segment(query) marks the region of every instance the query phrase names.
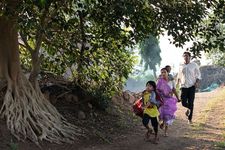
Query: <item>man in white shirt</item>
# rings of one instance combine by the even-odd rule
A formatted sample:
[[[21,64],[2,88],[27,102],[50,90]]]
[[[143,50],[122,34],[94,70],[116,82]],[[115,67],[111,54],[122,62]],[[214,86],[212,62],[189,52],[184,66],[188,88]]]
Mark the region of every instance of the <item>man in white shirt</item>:
[[[201,76],[199,68],[197,64],[193,62],[190,62],[191,58],[191,56],[190,52],[184,52],[183,54],[184,62],[185,63],[181,64],[179,69],[178,76],[178,83],[180,84],[181,90],[181,95],[182,105],[187,108],[186,115],[188,118],[189,123],[192,123],[192,118],[194,105],[195,93],[196,88],[200,87],[199,86],[199,82],[201,78]]]

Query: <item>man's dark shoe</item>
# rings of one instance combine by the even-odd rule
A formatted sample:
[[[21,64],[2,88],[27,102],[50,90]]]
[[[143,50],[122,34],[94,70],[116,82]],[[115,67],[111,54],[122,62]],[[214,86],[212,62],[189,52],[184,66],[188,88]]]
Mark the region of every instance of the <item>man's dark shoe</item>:
[[[189,125],[190,124],[193,124],[192,120],[188,120]]]
[[[186,110],[185,114],[187,117],[190,115],[190,110],[188,108],[187,111]]]

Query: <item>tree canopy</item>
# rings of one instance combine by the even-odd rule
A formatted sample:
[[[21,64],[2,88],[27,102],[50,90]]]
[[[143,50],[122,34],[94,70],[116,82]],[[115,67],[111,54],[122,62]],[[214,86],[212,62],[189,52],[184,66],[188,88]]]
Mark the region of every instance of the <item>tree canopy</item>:
[[[23,0],[18,8],[19,16],[19,32],[22,40],[21,45],[24,49],[21,53],[26,55],[23,57],[22,62],[33,62],[30,66],[35,70],[48,70],[61,75],[67,67],[75,66],[74,78],[81,83],[90,87],[89,83],[94,84],[89,80],[94,80],[94,82],[103,86],[108,86],[101,84],[106,83],[117,88],[117,81],[122,82],[128,75],[132,68],[132,58],[129,51],[126,50],[126,47],[131,47],[140,42],[150,34],[157,36],[165,31],[174,38],[173,43],[180,47],[187,41],[193,38],[193,34],[200,21],[206,14],[207,3],[204,1],[197,2],[193,1],[132,1],[134,0],[122,1],[112,0],[108,1],[100,0],[94,1],[88,0],[68,1],[64,2],[60,1],[42,0],[33,1]],[[109,83],[107,76],[111,76],[112,71],[119,80],[112,80],[114,83]],[[110,65],[101,69],[104,73],[96,71],[99,66],[106,66],[107,56]],[[5,9],[1,10],[4,14]],[[39,71],[36,71],[36,77]],[[122,66],[118,67],[117,63]],[[40,68],[36,67],[40,64]],[[120,61],[125,62],[121,64]],[[23,51],[28,50],[28,52]]]
[[[207,54],[207,58],[212,60],[212,63],[215,65],[219,66],[223,66],[224,68],[225,64],[225,53],[220,51],[219,49],[214,49],[216,50],[211,51],[208,53]]]
[[[207,17],[206,15],[199,24],[197,28],[195,28],[194,36],[193,41],[193,45],[190,49],[191,53],[192,51],[195,56],[201,56],[201,51],[210,52],[208,53],[213,53],[213,51],[220,51],[218,52],[224,53],[225,49],[225,27],[224,29],[225,23],[225,1],[223,0],[215,0],[209,2]]]

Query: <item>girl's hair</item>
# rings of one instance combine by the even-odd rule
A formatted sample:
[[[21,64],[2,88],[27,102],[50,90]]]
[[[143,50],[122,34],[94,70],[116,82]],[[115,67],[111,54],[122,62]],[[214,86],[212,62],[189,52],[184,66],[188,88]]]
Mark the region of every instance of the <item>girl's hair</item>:
[[[153,81],[149,81],[146,83],[146,87],[148,83],[149,84],[153,87],[154,91],[156,91],[156,83]]]

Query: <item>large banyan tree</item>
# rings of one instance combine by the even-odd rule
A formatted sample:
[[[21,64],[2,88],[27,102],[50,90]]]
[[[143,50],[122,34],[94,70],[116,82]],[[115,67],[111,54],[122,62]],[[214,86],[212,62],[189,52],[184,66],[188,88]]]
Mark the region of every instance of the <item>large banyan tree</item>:
[[[49,101],[45,99],[40,90],[35,90],[31,83],[28,80],[23,73],[20,66],[19,53],[18,35],[17,24],[17,16],[18,14],[15,10],[19,3],[19,0],[8,0],[6,4],[6,9],[5,13],[8,13],[0,16],[0,34],[1,32],[0,41],[0,72],[1,78],[6,79],[7,83],[7,88],[2,107],[0,112],[2,117],[6,119],[7,126],[10,130],[13,135],[19,139],[23,139],[27,138],[38,144],[39,141],[44,139],[45,140],[58,143],[65,142],[71,142],[82,132],[77,127],[67,122],[59,113],[56,109]]]
[[[165,0],[154,0],[150,1],[146,0],[137,1],[131,0],[122,1],[116,0],[55,0],[0,0],[0,74],[1,80],[6,80],[7,84],[7,88],[0,112],[2,117],[5,118],[8,127],[12,134],[19,139],[29,139],[38,144],[42,140],[59,143],[64,142],[71,142],[83,132],[74,125],[67,122],[64,118],[49,101],[44,98],[38,86],[37,77],[41,67],[40,53],[40,49],[45,50],[52,49],[49,55],[58,53],[59,49],[63,52],[59,56],[60,64],[77,65],[78,83],[89,83],[91,87],[94,82],[96,87],[101,87],[101,90],[112,90],[109,86],[115,86],[114,82],[121,82],[123,76],[127,77],[131,70],[132,64],[130,53],[126,48],[138,43],[151,34],[157,36],[165,31],[174,38],[172,42],[178,46],[183,46],[185,42],[193,39],[202,20],[207,13],[207,8],[219,4],[218,1],[193,0],[187,1],[179,0],[175,1]],[[20,65],[18,35],[20,35],[22,42],[22,47],[29,51],[32,61],[30,66],[32,66],[30,80],[25,77]],[[87,43],[91,46],[86,47]],[[60,67],[60,65],[55,66]]]

